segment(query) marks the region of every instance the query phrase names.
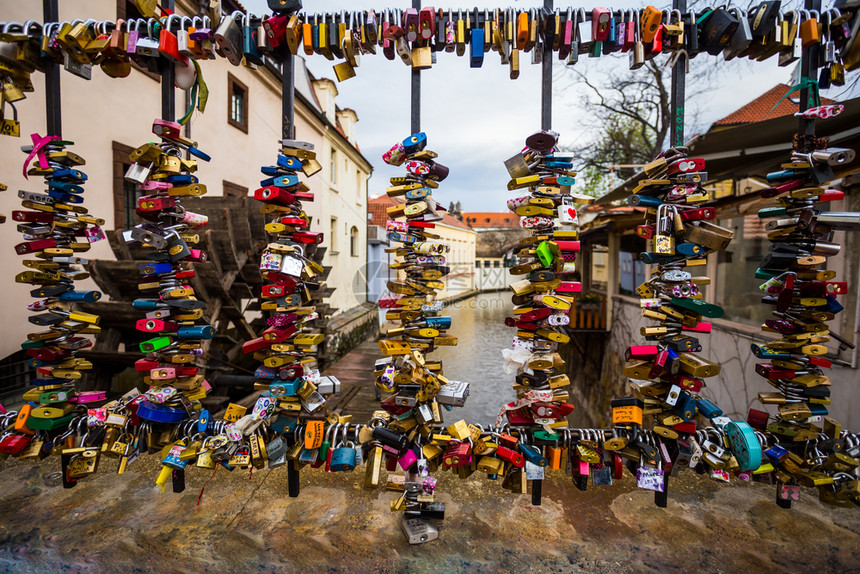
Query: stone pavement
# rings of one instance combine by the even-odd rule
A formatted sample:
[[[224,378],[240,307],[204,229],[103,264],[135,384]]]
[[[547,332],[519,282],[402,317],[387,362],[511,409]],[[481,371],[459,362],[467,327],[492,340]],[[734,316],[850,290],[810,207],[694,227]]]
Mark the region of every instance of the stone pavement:
[[[376,397],[375,379],[373,373],[375,361],[383,356],[375,339],[369,339],[344,356],[323,372],[327,375],[334,375],[342,383],[341,392],[327,400],[327,407],[329,412],[335,411],[353,415],[353,420],[357,422],[367,422],[371,417],[371,413],[379,408],[379,401]]]
[[[286,469],[239,471],[188,469],[184,493],[161,492],[154,484],[159,468],[153,455],[133,463],[124,475],[116,476],[117,459],[102,458],[98,473],[66,491],[58,483],[59,458],[53,457],[39,463],[10,459],[0,462],[0,572],[351,572],[530,572],[732,572],[740,570],[821,573],[860,571],[856,557],[860,544],[860,510],[836,509],[819,504],[816,491],[806,489],[790,511],[774,504],[774,488],[759,483],[720,485],[688,471],[671,481],[668,509],[654,507],[652,493],[638,489],[629,473],[612,487],[590,487],[583,493],[558,471],[548,471],[542,507],[531,506],[531,495],[513,495],[478,471],[464,482],[447,472],[439,472],[438,498],[448,506],[438,541],[409,547],[400,531],[400,514],[388,510],[396,492],[363,490],[364,466],[350,473],[328,473],[308,468],[301,471],[302,494],[295,500],[287,496]],[[326,371],[342,380],[342,392],[329,403],[365,422],[377,406],[372,375],[373,362],[380,356],[375,340],[358,347]]]
[[[437,494],[448,505],[438,541],[410,547],[400,533],[400,514],[388,511],[395,492],[362,490],[363,467],[354,472],[329,474],[307,468],[301,472],[302,492],[298,499],[287,498],[285,469],[224,472],[189,469],[184,494],[162,493],[153,485],[158,470],[150,456],[135,462],[125,474],[117,477],[115,459],[102,459],[98,473],[67,490],[48,484],[59,463],[55,457],[37,464],[11,459],[0,463],[4,487],[0,500],[0,572],[325,572],[661,572],[858,572],[857,551],[860,546],[860,512],[855,509],[835,509],[819,504],[814,492],[806,489],[790,511],[773,504],[774,488],[759,483],[720,485],[688,471],[673,481],[668,509],[654,507],[652,493],[638,490],[630,474],[611,487],[592,487],[582,493],[557,471],[551,471],[543,486],[543,506],[531,507],[529,495],[512,495],[478,472],[463,482],[449,473],[440,473]],[[210,478],[199,507],[196,503],[202,486]]]

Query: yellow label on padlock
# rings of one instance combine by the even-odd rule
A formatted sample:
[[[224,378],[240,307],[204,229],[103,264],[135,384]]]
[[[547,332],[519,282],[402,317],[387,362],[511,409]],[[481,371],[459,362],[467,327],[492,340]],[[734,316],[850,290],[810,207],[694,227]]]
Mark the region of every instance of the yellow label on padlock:
[[[242,406],[234,403],[230,403],[227,408],[224,415],[224,419],[231,422],[235,422],[239,420],[247,411],[247,407]]]

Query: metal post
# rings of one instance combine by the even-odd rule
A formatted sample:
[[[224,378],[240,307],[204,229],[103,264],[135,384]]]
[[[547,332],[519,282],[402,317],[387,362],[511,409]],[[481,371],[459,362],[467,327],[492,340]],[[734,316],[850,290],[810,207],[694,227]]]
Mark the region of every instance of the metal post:
[[[552,46],[545,42],[543,45],[542,66],[541,99],[541,129],[546,130],[550,130],[552,125],[552,59],[553,55]],[[550,14],[554,11],[553,0],[544,0],[544,13]]]
[[[670,115],[670,146],[682,146],[685,140],[684,135],[684,112],[685,98],[687,55],[678,56],[672,68]],[[679,10],[683,15],[687,10],[687,0],[673,0],[673,9]]]
[[[172,121],[176,118],[175,109],[175,73],[174,64],[166,58],[159,58],[159,72],[161,76],[161,94],[162,106],[161,117],[165,120]],[[166,9],[172,11],[174,10],[174,0],[162,0],[161,6]]]
[[[45,74],[46,106],[46,115],[47,135],[62,136],[61,100],[60,81],[60,65],[48,59]],[[43,12],[44,22],[59,22],[58,4],[58,0],[43,0]]]
[[[295,94],[294,93],[294,55],[286,49],[282,67],[282,137],[286,139],[293,139],[295,136],[294,113]]]
[[[411,74],[411,133],[417,133],[421,131],[421,83],[420,70],[413,67]],[[421,6],[421,0],[412,0],[412,7],[420,12]]]
[[[818,81],[819,44],[815,44],[807,48],[803,48],[801,58],[801,71],[800,82],[807,78]],[[799,111],[804,111],[815,106],[813,94],[809,87],[803,87],[800,93]],[[814,119],[807,119],[801,118],[799,121],[799,135],[815,136],[815,126]],[[821,11],[821,0],[805,0],[804,5],[804,9]],[[809,151],[807,150],[797,150],[800,151]]]
[[[295,103],[295,63],[294,56],[289,50],[285,50],[281,69],[282,79],[282,139],[295,139],[295,113],[294,109]],[[300,493],[300,475],[297,461],[288,460],[287,467],[288,496],[292,498],[298,497]],[[288,439],[288,445],[292,445],[292,439]]]

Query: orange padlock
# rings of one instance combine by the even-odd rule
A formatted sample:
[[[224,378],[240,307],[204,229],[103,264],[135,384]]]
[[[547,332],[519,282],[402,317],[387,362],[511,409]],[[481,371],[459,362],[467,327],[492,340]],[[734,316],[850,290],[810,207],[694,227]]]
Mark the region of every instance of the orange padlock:
[[[807,18],[801,22],[799,29],[803,49],[820,43],[820,32],[817,20],[818,15],[816,11],[811,12],[815,14],[814,18],[809,11],[804,10],[803,13]]]
[[[662,12],[654,6],[647,6],[642,12],[640,18],[640,28],[641,40],[646,44],[651,43],[654,39],[660,27],[662,20]]]

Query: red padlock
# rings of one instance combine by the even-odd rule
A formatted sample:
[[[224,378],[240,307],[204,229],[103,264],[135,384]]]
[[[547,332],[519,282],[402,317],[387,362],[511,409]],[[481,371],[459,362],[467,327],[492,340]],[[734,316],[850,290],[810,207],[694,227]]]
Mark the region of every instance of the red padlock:
[[[29,444],[33,437],[26,435],[8,435],[0,439],[0,452],[7,454],[17,454],[23,451]]]

